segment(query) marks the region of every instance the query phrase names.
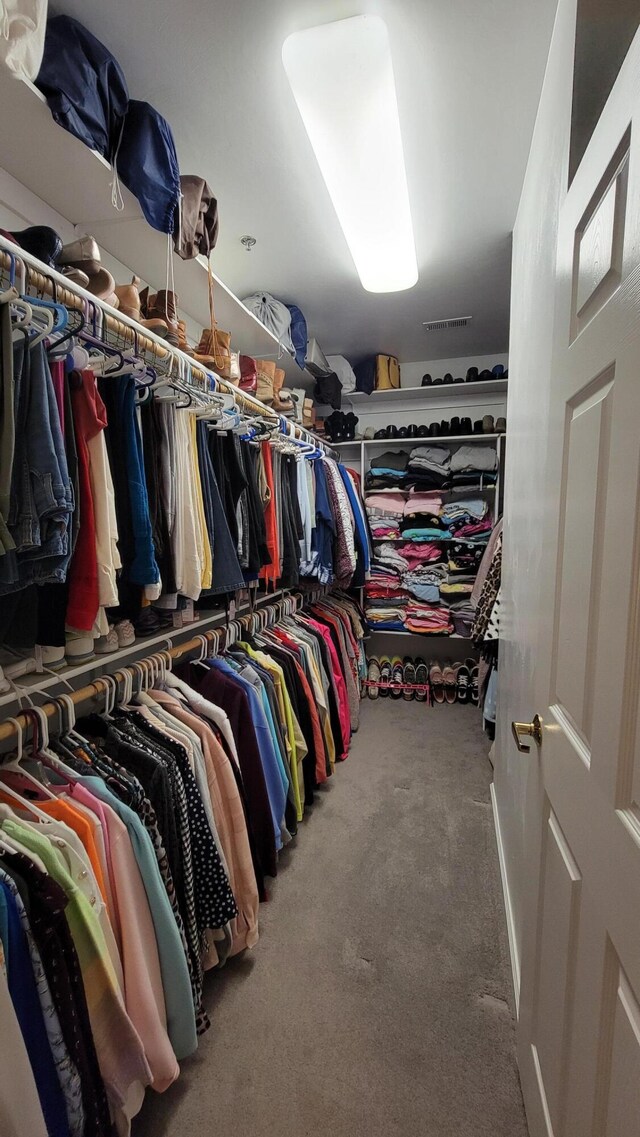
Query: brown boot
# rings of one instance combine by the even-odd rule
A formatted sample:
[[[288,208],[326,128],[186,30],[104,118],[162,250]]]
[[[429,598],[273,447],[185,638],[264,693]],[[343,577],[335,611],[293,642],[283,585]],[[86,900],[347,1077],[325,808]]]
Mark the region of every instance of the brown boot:
[[[194,357],[213,369],[220,377],[229,379],[231,375],[230,333],[219,330],[213,331],[209,328],[204,328],[200,341],[193,353]]]
[[[140,279],[134,275],[130,285],[116,285],[115,292],[119,301],[119,309],[130,318],[165,339],[169,330],[166,321],[158,318],[152,319],[143,319],[141,313],[141,295],[139,291]]]
[[[186,337],[186,322],[183,320],[178,320],[177,323],[179,341],[177,347],[185,353],[189,353],[190,349]]]
[[[159,318],[165,322],[168,328],[167,341],[175,346],[179,346],[179,336],[177,310],[178,304],[178,296],[171,290],[162,290],[154,295],[148,295],[146,299],[146,315],[147,319]]]

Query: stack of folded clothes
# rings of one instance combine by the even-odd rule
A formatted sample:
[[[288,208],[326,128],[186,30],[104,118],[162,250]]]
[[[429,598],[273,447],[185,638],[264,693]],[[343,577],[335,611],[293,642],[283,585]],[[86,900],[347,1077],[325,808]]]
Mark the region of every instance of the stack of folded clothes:
[[[480,479],[496,479],[497,457],[494,447],[472,443],[452,450],[441,444],[416,446],[409,452],[388,451],[372,459],[365,483],[365,506],[374,548],[370,577],[365,586],[365,609],[370,628],[382,630],[403,630],[432,635],[469,635],[473,614],[470,604],[471,593],[493,522],[488,502],[478,492]]]
[[[450,616],[450,609],[446,606],[421,603],[416,602],[408,605],[406,609],[405,623],[407,630],[422,634],[441,635],[450,635],[454,629]]]

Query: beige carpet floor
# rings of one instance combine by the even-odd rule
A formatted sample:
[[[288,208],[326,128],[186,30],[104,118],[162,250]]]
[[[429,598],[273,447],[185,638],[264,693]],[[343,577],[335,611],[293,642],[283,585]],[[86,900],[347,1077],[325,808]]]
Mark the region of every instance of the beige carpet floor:
[[[475,710],[458,705],[433,708],[387,699],[363,703],[361,725],[347,761],[337,769],[283,860],[268,903],[261,906],[261,938],[255,949],[208,977],[205,999],[213,1024],[176,1084],[161,1096],[149,1091],[133,1137],[493,1137],[526,1137],[527,1131],[516,1064],[504,919],[489,795],[488,745]]]

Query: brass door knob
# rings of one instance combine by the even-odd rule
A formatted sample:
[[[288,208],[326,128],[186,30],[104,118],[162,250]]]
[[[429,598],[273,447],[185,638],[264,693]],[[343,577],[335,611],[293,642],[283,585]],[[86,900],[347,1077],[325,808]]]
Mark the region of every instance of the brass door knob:
[[[530,746],[521,742],[521,736],[527,736],[533,738],[539,748],[542,744],[543,733],[542,730],[542,721],[536,713],[531,723],[512,722],[512,732],[518,751],[524,753],[530,753]]]

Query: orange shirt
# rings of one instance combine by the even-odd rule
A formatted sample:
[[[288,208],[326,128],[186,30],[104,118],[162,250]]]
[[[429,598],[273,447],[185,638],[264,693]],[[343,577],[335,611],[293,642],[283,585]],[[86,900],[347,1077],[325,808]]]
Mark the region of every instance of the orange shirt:
[[[40,810],[57,820],[64,822],[77,834],[87,852],[95,877],[103,899],[106,905],[106,890],[101,863],[98,853],[90,824],[80,811],[66,798],[39,800],[36,804]]]

